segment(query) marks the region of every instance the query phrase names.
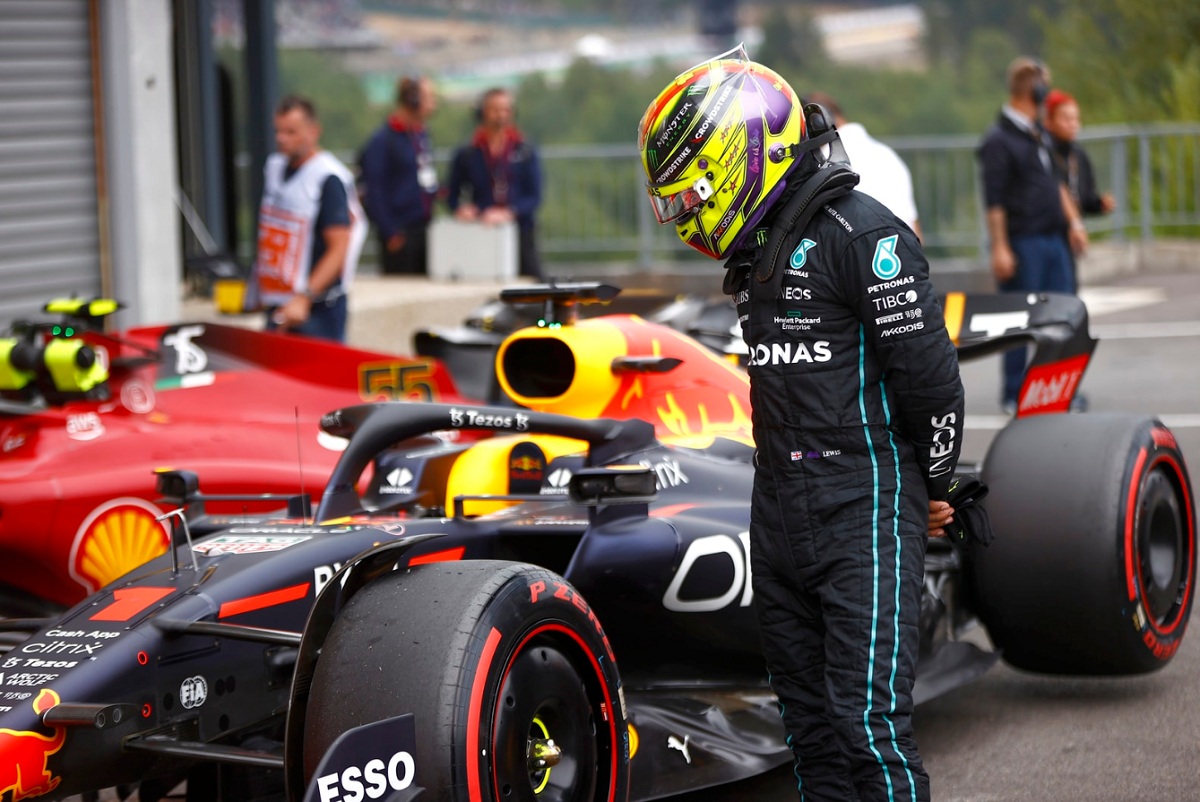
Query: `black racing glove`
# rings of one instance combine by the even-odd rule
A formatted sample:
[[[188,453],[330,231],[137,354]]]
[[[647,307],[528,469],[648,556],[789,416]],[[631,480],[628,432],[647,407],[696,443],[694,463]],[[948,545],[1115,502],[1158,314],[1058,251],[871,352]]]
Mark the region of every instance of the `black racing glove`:
[[[964,546],[974,543],[978,543],[985,547],[993,541],[994,535],[986,508],[982,503],[988,493],[988,486],[975,475],[956,476],[949,490],[946,500],[954,510],[954,520],[946,528],[948,536],[955,543]]]

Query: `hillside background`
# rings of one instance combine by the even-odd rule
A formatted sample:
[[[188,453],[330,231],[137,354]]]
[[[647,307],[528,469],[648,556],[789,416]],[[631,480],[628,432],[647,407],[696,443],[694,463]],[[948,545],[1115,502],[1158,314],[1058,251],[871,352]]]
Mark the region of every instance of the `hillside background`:
[[[637,120],[649,102],[676,72],[742,41],[752,57],[778,70],[800,93],[820,89],[835,96],[849,115],[880,137],[983,132],[1002,103],[1004,68],[1016,54],[1036,55],[1049,62],[1055,84],[1078,97],[1086,124],[1200,120],[1200,4],[1192,0],[1046,0],[1037,7],[980,0],[920,0],[914,3],[670,0],[533,0],[498,2],[479,0],[277,0],[282,90],[313,95],[324,118],[326,147],[343,152],[357,149],[390,108],[396,78],[409,74],[429,74],[438,83],[443,103],[431,126],[436,145],[450,148],[470,132],[472,102],[485,87],[504,84],[517,92],[520,126],[537,142],[552,144],[632,143]],[[218,0],[216,33],[226,68],[240,70],[240,1]]]

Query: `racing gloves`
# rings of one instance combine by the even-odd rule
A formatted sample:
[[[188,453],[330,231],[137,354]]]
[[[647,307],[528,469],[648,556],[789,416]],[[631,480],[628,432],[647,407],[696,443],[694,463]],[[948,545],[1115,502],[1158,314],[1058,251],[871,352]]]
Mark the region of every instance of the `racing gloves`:
[[[946,500],[954,508],[954,520],[946,528],[948,537],[954,542],[961,546],[977,543],[985,547],[992,542],[994,535],[986,509],[982,502],[988,494],[988,486],[975,475],[956,476],[951,485]]]

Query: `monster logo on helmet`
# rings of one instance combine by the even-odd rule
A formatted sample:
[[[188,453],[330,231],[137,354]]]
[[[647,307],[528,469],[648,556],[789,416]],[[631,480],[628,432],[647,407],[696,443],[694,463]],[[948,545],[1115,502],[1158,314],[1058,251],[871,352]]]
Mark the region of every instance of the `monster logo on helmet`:
[[[806,138],[804,117],[796,94],[784,79],[768,68],[751,60],[741,46],[680,74],[648,107],[639,126],[638,146],[647,176],[648,193],[659,223],[674,222],[678,236],[687,245],[717,260],[735,249],[784,189],[786,177],[798,162],[796,146]]]

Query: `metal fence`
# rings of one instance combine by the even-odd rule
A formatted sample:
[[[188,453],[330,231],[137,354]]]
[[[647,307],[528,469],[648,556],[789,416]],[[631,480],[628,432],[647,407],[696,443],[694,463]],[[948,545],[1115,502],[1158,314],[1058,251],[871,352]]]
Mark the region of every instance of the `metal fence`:
[[[636,151],[632,146],[547,146],[541,150],[546,187],[539,219],[540,246],[547,263],[629,262],[645,269],[691,256],[692,252],[678,241],[671,226],[658,226],[645,199],[644,178]],[[1094,127],[1079,137],[1092,160],[1099,190],[1113,193],[1117,205],[1113,214],[1086,219],[1089,231],[1098,238],[1150,239],[1156,236],[1200,236],[1200,123]],[[985,259],[986,234],[976,153],[980,135],[893,138],[886,140],[910,166],[926,251],[935,258]]]
[[[636,149],[631,145],[543,146],[540,150],[545,184],[543,202],[538,214],[539,246],[545,263],[558,275],[605,265],[621,265],[643,270],[668,269],[672,263],[697,257],[677,240],[672,227],[657,225],[645,196],[644,179]],[[1162,236],[1200,238],[1200,123],[1091,127],[1079,137],[1092,159],[1099,191],[1112,193],[1117,203],[1113,214],[1086,219],[1089,231],[1096,239],[1147,240]],[[885,139],[910,166],[925,248],[931,258],[986,262],[986,235],[976,151],[981,137],[976,134]],[[238,255],[247,265],[252,258],[253,236],[242,239],[243,252]],[[362,256],[366,266],[374,264],[376,247],[372,236]],[[436,158],[444,178],[450,153],[440,150]],[[243,188],[247,165],[238,160]],[[243,219],[249,228],[254,217],[247,209]],[[340,154],[347,164],[352,163],[353,154]]]

